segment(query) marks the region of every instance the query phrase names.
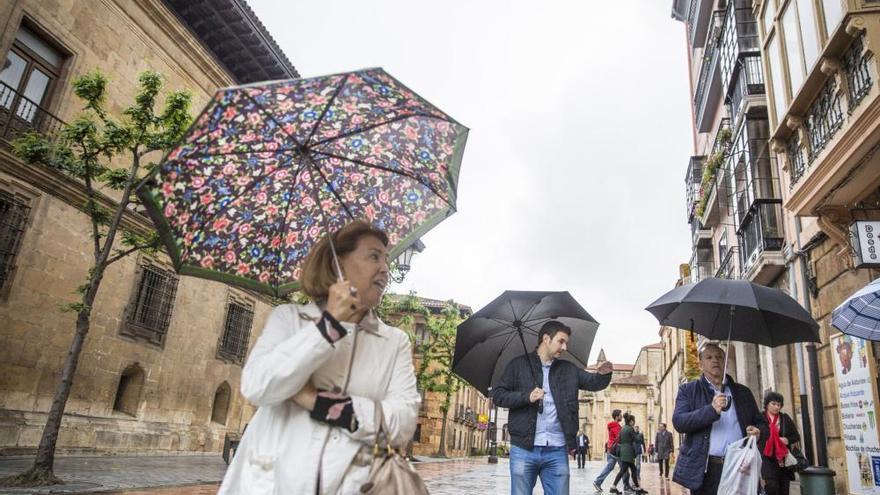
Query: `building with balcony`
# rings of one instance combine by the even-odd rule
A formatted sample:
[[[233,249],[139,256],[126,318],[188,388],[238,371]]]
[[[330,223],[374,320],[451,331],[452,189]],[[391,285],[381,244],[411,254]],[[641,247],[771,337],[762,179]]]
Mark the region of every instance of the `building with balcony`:
[[[688,161],[685,177],[685,195],[692,238],[691,261],[681,269],[684,282],[697,282],[708,277],[742,279],[768,286],[787,287],[789,274],[784,254],[786,225],[783,216],[783,200],[779,161],[771,145],[771,127],[768,115],[767,85],[759,26],[750,0],[673,0],[672,17],[683,23],[688,34],[691,85],[694,99],[693,126],[695,147]],[[731,372],[736,380],[749,386],[759,399],[766,389],[780,389],[778,381],[768,370],[774,351],[750,344],[731,343]],[[678,388],[674,380],[664,379],[660,391],[670,393]],[[683,349],[677,334],[669,329],[667,339]],[[680,375],[681,369],[668,368],[669,376]]]
[[[850,486],[844,437],[841,429],[838,390],[832,366],[835,353],[828,340],[837,331],[828,324],[829,314],[842,300],[877,276],[874,270],[854,266],[849,225],[855,220],[880,220],[880,154],[880,96],[877,53],[880,46],[880,4],[865,0],[765,0],[754,2],[770,102],[768,116],[772,148],[780,159],[784,244],[791,247],[790,258],[792,291],[821,325],[822,342],[816,348],[816,377],[807,368],[800,380],[819,383],[817,397],[808,389],[810,412],[815,418],[817,398],[825,415],[823,446],[829,467],[837,472],[835,492],[854,493],[859,487]],[[871,343],[876,357],[879,344]]]
[[[75,315],[60,308],[77,300],[76,287],[84,282],[92,262],[89,218],[79,210],[86,203],[81,182],[53,168],[23,163],[10,152],[10,142],[27,131],[52,136],[83,110],[69,84],[78,76],[98,68],[110,78],[107,108],[117,118],[134,99],[139,73],[150,68],[164,75],[167,89],[191,91],[195,110],[204,105],[218,88],[260,80],[299,77],[294,68],[243,0],[164,1],[48,2],[25,0],[0,3],[0,61],[0,224],[0,368],[0,454],[29,454],[37,447],[75,326]],[[108,268],[92,313],[92,323],[73,382],[58,441],[58,452],[138,453],[220,451],[227,435],[239,435],[255,410],[239,394],[241,367],[272,306],[267,298],[218,283],[175,275],[164,256],[131,255]],[[125,220],[140,229],[152,228],[147,218],[132,212]],[[112,196],[101,199],[112,206]]]

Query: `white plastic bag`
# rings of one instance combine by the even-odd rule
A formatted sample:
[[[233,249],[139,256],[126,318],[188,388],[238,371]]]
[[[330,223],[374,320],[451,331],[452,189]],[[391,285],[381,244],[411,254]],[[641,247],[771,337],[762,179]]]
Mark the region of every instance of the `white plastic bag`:
[[[750,436],[730,444],[726,450],[724,463],[718,493],[726,495],[757,495],[761,474],[761,464],[762,460],[756,444],[756,437]]]

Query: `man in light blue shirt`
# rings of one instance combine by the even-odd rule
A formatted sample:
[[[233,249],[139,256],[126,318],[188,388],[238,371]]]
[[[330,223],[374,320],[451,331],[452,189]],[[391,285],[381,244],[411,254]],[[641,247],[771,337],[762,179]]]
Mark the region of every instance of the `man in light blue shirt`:
[[[606,388],[611,381],[612,365],[608,361],[597,364],[596,373],[589,372],[569,361],[558,358],[567,350],[571,329],[558,320],[550,320],[542,325],[538,333],[538,345],[536,351],[513,359],[508,364],[497,386],[493,388],[493,400],[498,406],[509,408],[508,430],[511,436],[510,465],[511,495],[530,495],[539,477],[545,495],[569,495],[569,451],[575,451],[578,427],[577,390],[597,391]]]

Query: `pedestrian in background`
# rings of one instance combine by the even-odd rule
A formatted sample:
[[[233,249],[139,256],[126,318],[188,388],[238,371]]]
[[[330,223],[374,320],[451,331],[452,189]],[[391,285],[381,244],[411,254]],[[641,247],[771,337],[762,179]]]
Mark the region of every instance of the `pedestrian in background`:
[[[620,409],[616,409],[612,411],[612,420],[607,425],[607,431],[608,439],[605,445],[606,465],[594,481],[593,485],[597,492],[601,493],[603,490],[601,485],[608,476],[619,463],[619,458],[614,452],[619,443],[619,435],[621,428],[622,413]],[[629,485],[629,478],[628,474],[624,478],[624,482],[625,490]]]
[[[674,443],[672,435],[667,429],[666,423],[660,423],[658,426],[658,431],[655,436],[655,455],[659,464],[660,477],[668,480],[670,475],[669,472],[669,466],[670,456],[674,449]]]
[[[639,456],[638,449],[639,433],[634,426],[635,422],[635,417],[628,413],[623,415],[624,421],[624,425],[620,431],[619,442],[619,450],[620,454],[619,459],[620,468],[614,480],[610,493],[615,494],[622,494],[616,487],[619,482],[627,471],[630,475],[631,485],[635,493],[640,494],[648,493],[640,487],[638,471],[635,463]]]
[[[790,482],[795,479],[794,473],[784,467],[784,461],[790,447],[801,440],[795,424],[791,417],[781,411],[784,401],[783,395],[769,390],[764,397],[764,414],[769,426],[769,437],[762,452],[762,475],[766,495],[788,495],[790,490]]]
[[[645,446],[644,435],[640,431],[639,426],[635,425],[634,428],[636,436],[636,440],[634,444],[636,452],[635,461],[635,468],[640,477],[640,471],[642,459],[645,451]]]
[[[589,443],[589,439],[585,433],[581,430],[579,431],[576,439],[577,449],[577,458],[578,468],[581,469],[585,467],[585,458]]]

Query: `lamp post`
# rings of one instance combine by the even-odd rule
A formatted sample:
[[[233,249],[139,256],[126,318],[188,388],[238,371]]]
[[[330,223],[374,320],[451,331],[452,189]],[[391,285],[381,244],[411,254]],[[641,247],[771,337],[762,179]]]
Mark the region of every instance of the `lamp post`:
[[[414,254],[422,252],[426,246],[418,239],[409,246],[394,260],[392,269],[390,275],[391,279],[396,283],[400,283],[403,281],[411,266],[410,264]]]

